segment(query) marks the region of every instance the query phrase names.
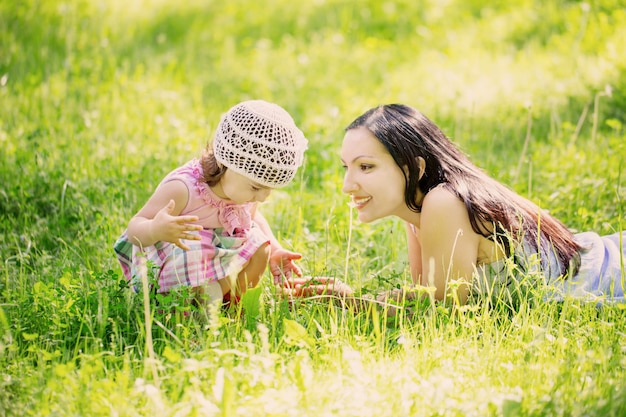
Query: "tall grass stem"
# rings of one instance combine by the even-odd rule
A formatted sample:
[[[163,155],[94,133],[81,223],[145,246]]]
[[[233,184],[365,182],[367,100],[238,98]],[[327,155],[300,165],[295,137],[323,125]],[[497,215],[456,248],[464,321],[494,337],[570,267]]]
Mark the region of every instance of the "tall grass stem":
[[[527,125],[525,138],[523,146],[518,162],[517,168],[515,174],[515,181],[517,184],[521,170],[524,160],[528,151],[529,145],[531,139],[532,123],[532,106],[529,105],[527,115]]]
[[[156,356],[154,350],[152,331],[152,319],[150,305],[150,293],[146,266],[144,264],[141,273],[144,318],[145,328],[146,346],[148,367],[152,372],[153,380],[158,387],[159,384],[159,377],[156,365]]]

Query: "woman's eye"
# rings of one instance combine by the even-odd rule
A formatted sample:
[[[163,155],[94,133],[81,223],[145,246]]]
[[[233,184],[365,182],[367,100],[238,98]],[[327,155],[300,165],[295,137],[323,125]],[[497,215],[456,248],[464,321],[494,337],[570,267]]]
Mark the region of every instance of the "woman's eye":
[[[361,168],[362,171],[366,171],[372,169],[373,167],[373,165],[367,164],[361,164],[360,168]]]
[[[255,186],[251,186],[252,191],[256,192],[261,190],[260,189],[260,188]]]

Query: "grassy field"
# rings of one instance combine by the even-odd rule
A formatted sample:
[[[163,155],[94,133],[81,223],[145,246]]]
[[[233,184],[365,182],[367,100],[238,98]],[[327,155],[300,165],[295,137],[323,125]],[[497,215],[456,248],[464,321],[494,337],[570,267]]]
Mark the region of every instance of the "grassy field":
[[[355,312],[320,298],[290,303],[277,297],[268,281],[245,297],[242,310],[223,312],[207,323],[188,319],[174,298],[159,301],[172,307],[166,315],[151,308],[147,320],[142,297],[126,288],[112,250],[113,242],[169,170],[200,154],[223,112],[240,100],[260,98],[282,104],[293,116],[311,142],[304,165],[293,184],[274,193],[262,209],[285,247],[302,252],[305,274],[339,277],[364,294],[405,284],[408,280],[404,237],[399,222],[388,218],[365,226],[353,219],[341,191],[342,171],[338,153],[345,126],[361,112],[380,103],[402,102],[419,108],[442,127],[479,166],[561,218],[572,230],[608,233],[626,228],[626,12],[620,0],[568,1],[397,0],[388,2],[335,0],[211,1],[122,0],[0,1],[0,366],[0,416],[573,416],[626,416],[626,310],[623,305],[598,307],[572,300],[550,305],[529,296],[512,309],[503,302],[486,307],[416,306],[413,314],[389,319],[379,310]]]

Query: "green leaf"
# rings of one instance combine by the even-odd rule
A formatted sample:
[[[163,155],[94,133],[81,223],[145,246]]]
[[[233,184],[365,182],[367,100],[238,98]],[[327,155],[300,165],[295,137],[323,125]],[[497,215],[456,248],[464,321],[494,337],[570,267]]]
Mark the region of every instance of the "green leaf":
[[[164,350],[163,348],[162,356],[171,362],[176,363],[180,361],[182,357],[179,353],[174,350],[169,346],[165,346]]]
[[[35,340],[40,336],[36,333],[22,333],[22,337],[27,341],[31,341]]]
[[[261,308],[261,302],[262,286],[257,286],[257,287],[249,289],[243,294],[241,300],[243,307],[245,316],[247,320],[251,321],[255,321],[260,314]]]
[[[302,325],[295,321],[285,318],[283,319],[284,331],[283,340],[289,345],[302,347],[303,348],[310,348],[314,346],[315,340]]]

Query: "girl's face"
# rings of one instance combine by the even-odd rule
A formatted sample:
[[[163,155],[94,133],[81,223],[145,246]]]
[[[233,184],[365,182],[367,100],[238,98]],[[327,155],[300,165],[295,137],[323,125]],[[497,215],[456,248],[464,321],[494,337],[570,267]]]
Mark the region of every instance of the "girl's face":
[[[268,187],[261,185],[250,179],[230,169],[227,169],[217,185],[212,190],[220,197],[234,202],[240,204],[255,202],[264,202],[269,195],[272,189]]]
[[[341,159],[345,169],[345,175],[342,191],[351,196],[353,205],[357,208],[359,220],[366,223],[391,215],[400,215],[407,210],[404,195],[406,182],[403,173],[386,149],[370,131],[363,127],[346,131],[341,150]]]

